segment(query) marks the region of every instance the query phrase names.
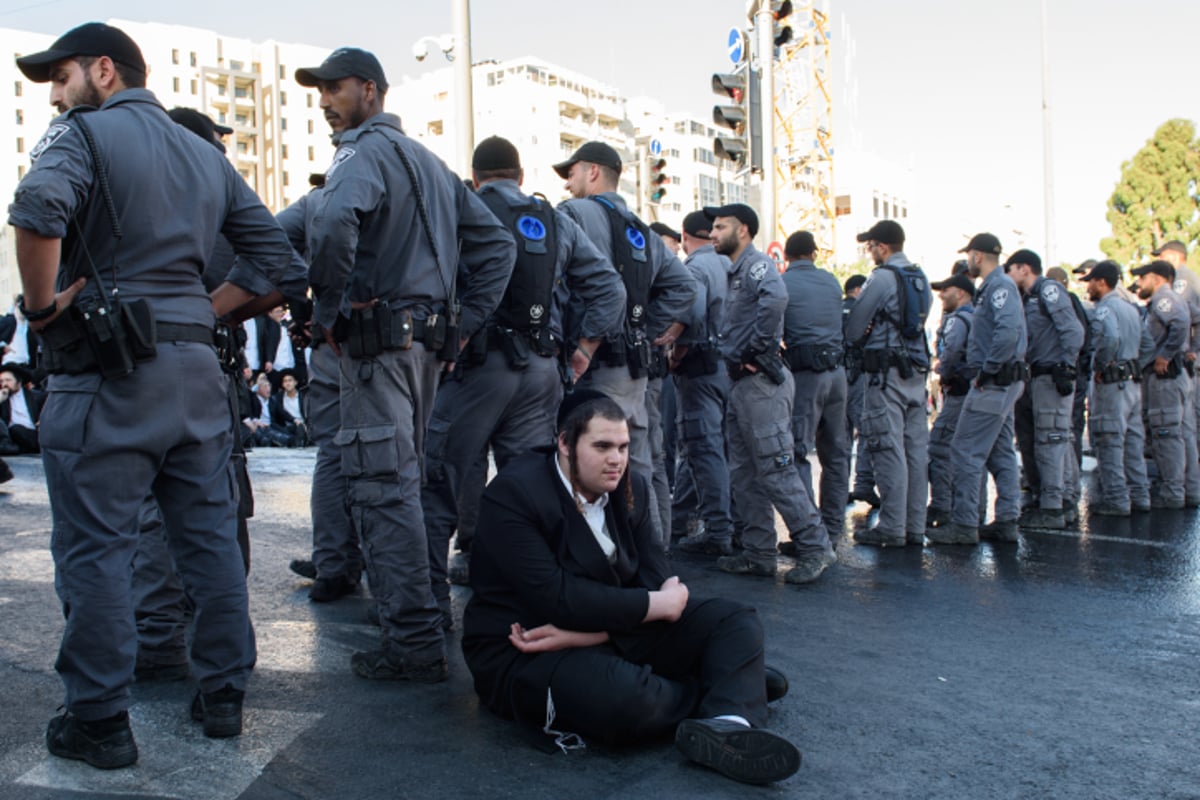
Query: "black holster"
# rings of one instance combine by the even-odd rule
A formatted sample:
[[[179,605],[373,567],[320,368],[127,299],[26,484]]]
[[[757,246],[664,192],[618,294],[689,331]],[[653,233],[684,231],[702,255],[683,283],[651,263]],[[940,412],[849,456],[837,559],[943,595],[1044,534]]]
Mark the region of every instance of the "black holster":
[[[1065,362],[1061,362],[1054,365],[1050,373],[1056,390],[1061,396],[1066,396],[1070,395],[1074,392],[1077,373],[1076,367]]]

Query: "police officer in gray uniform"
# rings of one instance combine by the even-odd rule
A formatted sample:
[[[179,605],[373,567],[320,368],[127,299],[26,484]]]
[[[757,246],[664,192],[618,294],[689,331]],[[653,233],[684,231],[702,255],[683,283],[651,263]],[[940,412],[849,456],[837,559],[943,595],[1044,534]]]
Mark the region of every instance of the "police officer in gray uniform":
[[[849,440],[846,426],[847,388],[844,360],[841,306],[841,287],[832,273],[816,267],[814,260],[818,248],[811,232],[799,231],[790,235],[784,247],[788,266],[782,277],[789,296],[785,317],[783,358],[794,374],[795,390],[792,419],[797,468],[809,502],[815,503],[809,455],[815,449],[821,466],[819,508],[831,545],[843,534],[849,487]],[[791,555],[794,543],[780,543],[780,551]]]
[[[17,59],[18,68],[34,82],[52,82],[51,101],[62,112],[31,152],[32,167],[17,189],[8,217],[15,230],[27,321],[41,334],[51,378],[39,435],[53,516],[52,550],[65,625],[57,667],[66,688],[65,713],[51,720],[45,741],[52,754],[108,769],[132,765],[138,756],[127,714],[137,643],[131,593],[131,564],[137,544],[139,511],[152,488],[166,519],[172,554],[198,610],[192,654],[200,689],[191,709],[210,737],[240,734],[243,691],[255,658],[242,557],[236,539],[236,507],[230,461],[232,431],[225,386],[213,347],[214,314],[224,314],[269,291],[292,257],[286,239],[269,212],[219,152],[173,122],[145,86],[146,68],[138,46],[122,30],[91,22],[60,37],[48,50]],[[219,231],[228,237],[240,259],[211,299],[200,278]]]
[[[1195,380],[1197,356],[1200,351],[1200,279],[1187,265],[1187,247],[1178,240],[1173,240],[1152,251],[1152,255],[1159,257],[1173,266],[1176,272],[1173,288],[1186,302],[1192,322],[1186,362],[1193,389],[1192,402],[1194,413],[1183,421],[1187,463],[1186,490],[1185,505],[1190,508],[1200,507],[1200,452],[1197,435],[1200,430],[1200,381]]]
[[[850,315],[846,331],[847,341],[863,346],[863,368],[868,381],[865,390],[861,434],[866,438],[876,475],[887,477],[878,485],[881,503],[877,525],[854,534],[857,542],[880,546],[922,545],[925,527],[929,430],[925,410],[927,395],[926,376],[930,363],[924,324],[933,297],[922,269],[909,261],[902,251],[905,239],[903,228],[893,220],[882,220],[857,237],[877,264]]]
[[[309,437],[317,448],[310,491],[310,510],[312,526],[312,561],[294,560],[291,569],[299,574],[314,579],[309,595],[314,602],[329,602],[353,593],[358,587],[365,563],[358,534],[350,517],[347,481],[341,470],[341,449],[334,440],[340,425],[340,383],[338,354],[327,343],[319,326],[312,326],[312,310],[303,316],[293,307],[293,316],[300,324],[296,333],[310,343],[311,351],[308,368],[307,398],[308,402],[307,423]],[[323,184],[315,188],[278,214],[277,218],[296,251],[306,253],[306,220]],[[336,297],[314,298],[314,304],[325,303],[336,307],[341,301]]]
[[[447,628],[451,620],[447,559],[449,541],[465,505],[472,507],[470,518],[476,518],[481,487],[470,480],[474,465],[490,445],[499,470],[514,457],[554,439],[556,414],[563,394],[557,358],[563,343],[562,315],[569,291],[582,301],[585,314],[577,323],[583,345],[593,347],[610,333],[621,330],[625,291],[619,275],[572,220],[545,201],[520,192],[523,175],[518,150],[506,139],[492,136],[478,144],[471,160],[477,195],[512,232],[518,244],[512,276],[498,308],[465,347],[453,372],[437,391],[425,449],[427,480],[421,494],[429,545],[431,585]],[[571,367],[576,380],[588,369],[589,361],[578,351]],[[459,529],[460,540],[474,533]]]
[[[742,533],[743,553],[719,558],[716,565],[726,573],[774,576],[777,570],[777,543],[772,506],[780,512],[795,546],[796,564],[784,580],[801,585],[815,580],[837,559],[818,512],[805,494],[796,465],[791,421],[795,379],[779,356],[788,293],[773,261],[754,247],[752,241],[758,230],[758,215],[745,204],[732,204],[720,207],[706,207],[703,213],[713,221],[712,240],[718,253],[728,256],[732,262],[720,347],[732,383],[727,414],[727,444],[732,487],[744,527]]]
[[[1031,399],[1034,428],[1034,452],[1040,485],[1036,487],[1039,505],[1021,515],[1020,524],[1031,528],[1062,529],[1077,512],[1079,493],[1078,464],[1074,455],[1071,422],[1077,363],[1084,336],[1084,332],[1067,292],[1059,283],[1043,277],[1040,257],[1032,251],[1022,249],[1011,255],[1005,265],[1006,271],[1023,293],[1028,343],[1026,358],[1030,366],[1031,380],[1027,388]]]
[[[1132,510],[1150,511],[1149,483],[1145,463],[1145,437],[1142,418],[1140,352],[1149,335],[1140,318],[1137,308],[1114,291],[1121,281],[1121,269],[1115,262],[1107,260],[1095,265],[1081,280],[1087,282],[1089,298],[1095,303],[1091,324],[1094,349],[1094,382],[1090,402],[1090,438],[1098,463],[1101,502],[1090,509],[1093,514],[1113,516],[1129,516]]]
[[[669,541],[670,521],[657,519],[659,506],[654,490],[646,402],[647,374],[650,366],[651,346],[671,346],[687,325],[695,291],[694,278],[654,233],[632,213],[617,191],[622,162],[615,149],[601,142],[594,141],[583,144],[569,159],[553,166],[573,198],[563,202],[559,207],[577,222],[596,246],[621,274],[626,288],[626,318],[622,335],[605,340],[596,350],[585,353],[594,362],[579,385],[603,393],[615,400],[630,417],[630,469],[643,475],[652,486],[651,506],[655,508],[656,530],[665,549]],[[578,299],[572,297],[567,336],[571,344],[579,337],[575,321],[581,312]]]
[[[730,482],[725,450],[725,420],[730,386],[729,377],[720,358],[719,336],[723,324],[731,264],[728,258],[716,252],[711,239],[711,222],[703,211],[693,211],[684,218],[682,245],[686,255],[684,263],[696,280],[697,293],[692,317],[695,321],[676,342],[672,356],[672,370],[678,398],[677,440],[680,456],[676,479],[672,510],[674,532],[685,532],[689,515],[694,511],[698,521],[696,532],[682,539],[677,546],[682,551],[715,555],[732,554],[732,523],[730,509]]]
[[[1176,276],[1174,269],[1167,261],[1157,260],[1130,271],[1137,277],[1138,296],[1148,302],[1145,324],[1154,343],[1153,360],[1144,370],[1143,387],[1145,411],[1149,426],[1147,431],[1156,468],[1156,482],[1152,492],[1153,508],[1178,509],[1185,507],[1186,487],[1187,449],[1184,442],[1184,420],[1190,412],[1190,377],[1184,369],[1191,321],[1186,302],[1171,289]]]
[[[398,117],[383,110],[387,81],[376,57],[356,48],[339,48],[320,67],[296,70],[297,83],[320,89],[320,103],[338,146],[321,191],[312,195],[305,224],[311,283],[317,300],[313,317],[331,348],[340,356],[340,428],[333,441],[340,447],[352,518],[363,541],[371,590],[379,605],[382,634],[381,649],[352,655],[354,673],[365,678],[435,682],[447,679],[447,665],[441,613],[430,590],[428,551],[420,499],[425,435],[440,371],[495,310],[513,268],[515,246],[512,236],[472,191],[425,148],[403,134]]]
[[[939,293],[942,304],[942,317],[936,337],[936,373],[939,377],[942,403],[930,432],[928,468],[930,487],[930,501],[926,522],[927,530],[947,526],[950,522],[950,515],[955,477],[951,470],[951,447],[965,398],[969,391],[972,377],[967,366],[967,344],[974,316],[974,284],[964,270],[959,272],[957,263],[953,274],[944,281],[931,283],[931,288]],[[986,493],[981,499],[981,507],[986,498]]]
[[[847,380],[847,426],[849,439],[854,441],[854,450],[852,484],[849,501],[864,501],[876,509],[879,505],[879,499],[875,489],[875,480],[865,439],[859,435],[865,387],[868,380],[862,376],[862,348],[845,341],[844,333],[850,313],[859,296],[866,281],[866,275],[856,274],[847,279],[843,285],[842,318],[843,342]]]
[[[993,235],[985,233],[974,236],[965,249],[970,277],[983,279],[977,290],[974,316],[967,344],[967,369],[974,378],[960,413],[957,430],[951,444],[951,472],[955,478],[950,525],[927,530],[926,535],[934,544],[977,544],[980,538],[980,490],[988,470],[996,482],[995,520],[983,528],[985,538],[1016,542],[1018,533],[1020,479],[1014,439],[1013,409],[1027,378],[1025,317],[1016,283],[999,267],[1000,241]]]

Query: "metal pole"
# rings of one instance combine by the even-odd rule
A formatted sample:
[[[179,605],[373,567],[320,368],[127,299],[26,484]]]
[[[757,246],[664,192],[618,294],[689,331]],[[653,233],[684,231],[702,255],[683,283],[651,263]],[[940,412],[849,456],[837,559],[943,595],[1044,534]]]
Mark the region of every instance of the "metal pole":
[[[763,169],[760,205],[758,211],[760,218],[761,245],[765,248],[770,242],[775,241],[777,234],[776,209],[776,172],[774,107],[775,103],[774,72],[774,46],[773,17],[770,3],[763,1],[755,11],[754,28],[757,35],[757,53],[760,70],[760,83],[761,89],[760,118],[750,123],[760,125],[763,153]]]
[[[1057,265],[1056,242],[1054,176],[1052,144],[1052,124],[1049,90],[1047,4],[1045,0],[1041,1],[1042,65],[1042,101],[1043,123],[1044,175],[1045,259],[1047,266]]]
[[[470,174],[470,164],[475,145],[473,103],[472,64],[469,0],[454,0],[453,9],[453,30],[455,58],[454,67],[454,78],[457,131],[456,144],[458,170],[461,175],[466,176]]]

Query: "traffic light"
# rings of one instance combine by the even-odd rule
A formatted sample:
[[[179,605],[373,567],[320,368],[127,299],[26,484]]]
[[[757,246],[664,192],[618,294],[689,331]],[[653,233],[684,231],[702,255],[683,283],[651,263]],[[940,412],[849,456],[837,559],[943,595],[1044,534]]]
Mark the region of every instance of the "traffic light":
[[[788,20],[793,11],[793,6],[791,0],[776,0],[771,3],[773,22],[773,42],[776,47],[780,47],[792,40],[794,35],[793,30]]]
[[[735,162],[739,168],[762,169],[762,149],[761,132],[756,130],[753,120],[758,119],[760,86],[759,77],[751,70],[744,69],[734,74],[714,74],[712,78],[712,88],[715,94],[727,96],[737,105],[716,105],[713,109],[713,121],[715,125],[731,130],[732,135],[719,136],[713,139],[713,150],[717,157]]]
[[[717,105],[713,107],[712,119],[715,125],[730,130],[734,136],[719,136],[714,138],[713,147],[715,155],[719,158],[733,161],[740,166],[745,166],[749,159],[748,110],[747,80],[745,71],[733,74],[713,74],[711,84],[714,93],[725,96],[733,101],[736,105]]]
[[[651,156],[649,160],[648,169],[648,201],[653,204],[660,204],[667,193],[666,184],[670,181],[665,172],[667,162],[664,158]]]

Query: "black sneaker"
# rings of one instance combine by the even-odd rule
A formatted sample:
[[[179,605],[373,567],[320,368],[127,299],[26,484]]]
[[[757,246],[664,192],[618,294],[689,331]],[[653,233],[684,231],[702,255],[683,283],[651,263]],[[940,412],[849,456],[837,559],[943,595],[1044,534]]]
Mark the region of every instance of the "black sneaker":
[[[881,505],[881,500],[875,489],[873,488],[857,489],[850,493],[849,499],[853,501],[859,501],[867,503],[874,508],[879,508]]]
[[[811,554],[798,557],[795,567],[785,575],[785,582],[796,585],[810,583],[816,580],[825,572],[828,567],[837,561],[836,553],[830,551],[826,553]]]
[[[423,683],[439,683],[448,680],[448,662],[444,657],[431,661],[413,664],[402,658],[391,658],[382,650],[353,653],[351,663],[354,673],[360,677],[373,680],[399,680]]]
[[[676,729],[675,745],[688,759],[715,770],[732,779],[748,784],[764,784],[787,779],[799,769],[801,762],[801,753],[791,742],[768,730],[751,728],[734,721],[710,719],[686,719]]]
[[[49,752],[58,757],[83,761],[98,769],[117,769],[135,764],[138,758],[138,752],[129,723],[128,713],[124,712],[104,720],[84,721],[67,712],[52,719],[47,727],[46,742]]]
[[[777,564],[775,558],[761,559],[752,557],[744,553],[736,555],[724,556],[717,559],[717,567],[722,571],[734,574],[744,574],[768,577],[773,577],[777,570]]]
[[[309,593],[310,600],[314,602],[331,602],[354,593],[358,588],[358,582],[344,575],[338,575],[331,578],[319,578],[314,581]]]
[[[770,703],[778,700],[787,695],[789,688],[789,683],[787,678],[782,671],[768,665],[764,665],[764,675],[765,681],[767,702]]]
[[[191,715],[193,720],[203,722],[203,734],[210,738],[226,738],[239,735],[242,730],[242,711],[244,692],[233,688],[227,683],[222,689],[208,693],[197,691],[191,706]]]
[[[727,556],[733,553],[731,541],[716,539],[705,533],[700,533],[683,538],[675,546],[680,551],[693,554],[706,555]]]
[[[294,573],[302,577],[312,580],[317,579],[317,570],[313,561],[305,559],[293,559],[289,564],[289,569]]]

